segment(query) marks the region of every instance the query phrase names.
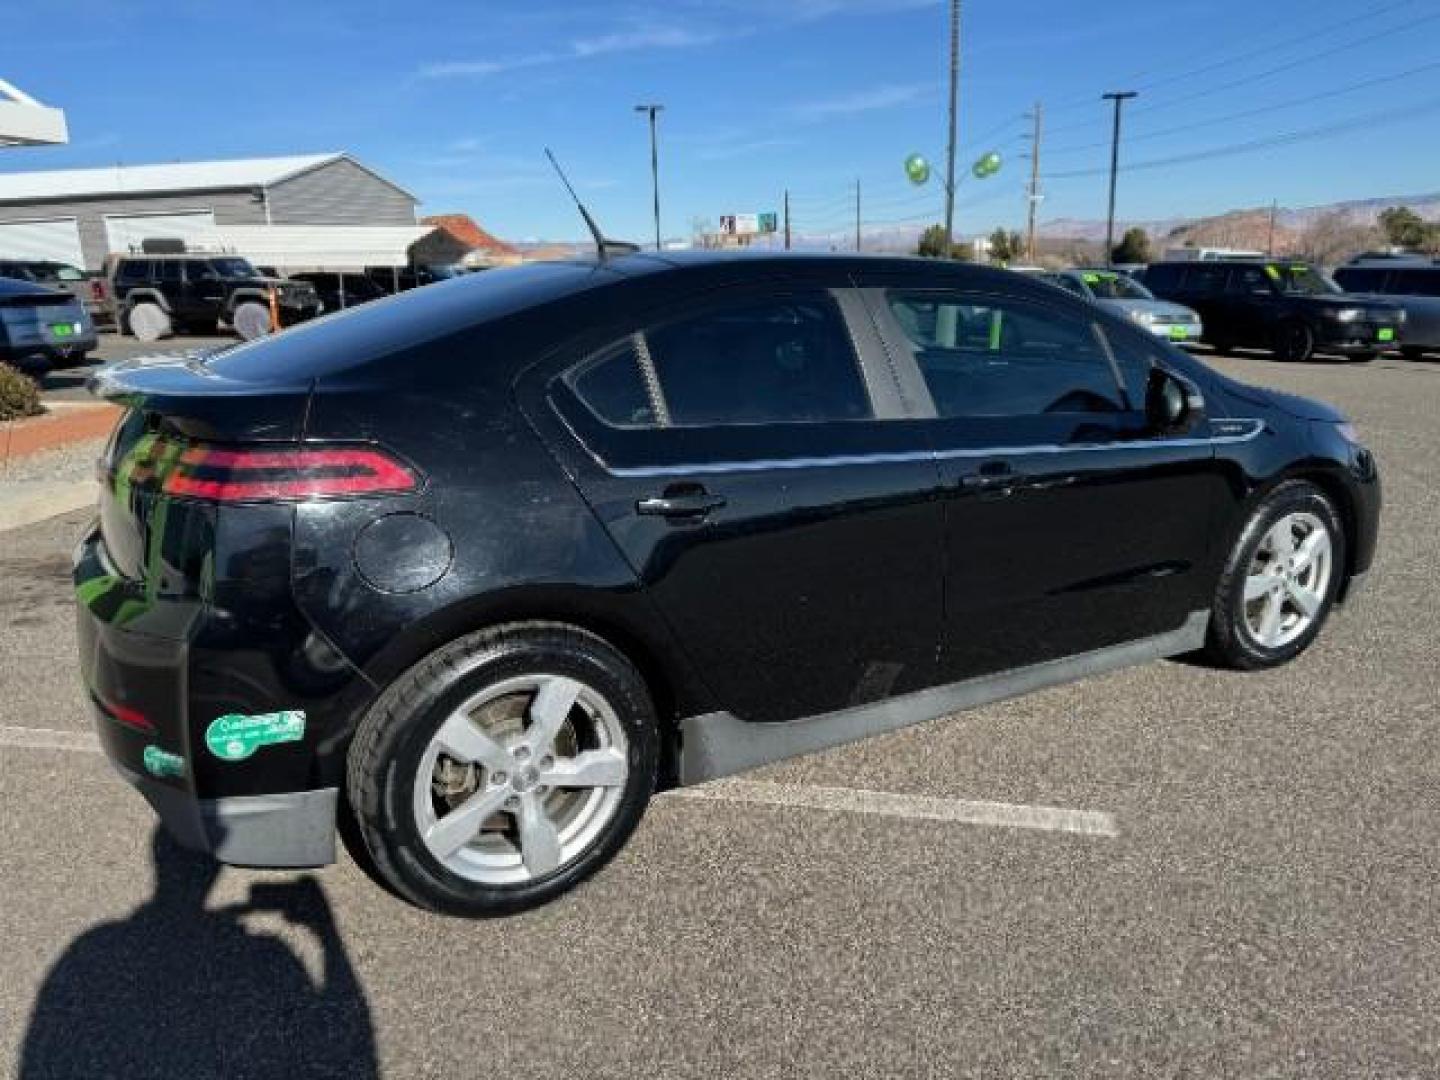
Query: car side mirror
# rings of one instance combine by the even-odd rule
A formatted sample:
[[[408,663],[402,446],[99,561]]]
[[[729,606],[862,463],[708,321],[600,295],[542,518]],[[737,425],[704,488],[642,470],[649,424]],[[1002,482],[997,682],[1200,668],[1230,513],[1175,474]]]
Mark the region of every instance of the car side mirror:
[[[1169,371],[1158,366],[1152,368],[1147,380],[1145,407],[1147,425],[1154,434],[1169,435],[1190,430],[1204,415],[1204,400],[1198,389],[1192,384]]]

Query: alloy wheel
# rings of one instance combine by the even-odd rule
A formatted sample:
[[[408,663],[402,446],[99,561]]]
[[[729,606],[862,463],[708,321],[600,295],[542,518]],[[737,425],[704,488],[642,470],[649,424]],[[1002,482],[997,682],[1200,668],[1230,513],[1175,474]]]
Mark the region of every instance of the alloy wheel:
[[[428,852],[448,870],[468,880],[488,886],[520,884],[550,875],[582,855],[604,832],[620,806],[629,771],[626,735],[616,710],[596,689],[570,677],[537,674],[502,680],[472,696],[450,714],[438,728],[421,758],[414,785],[414,820]]]
[[[1260,646],[1271,649],[1284,647],[1304,634],[1324,612],[1333,568],[1333,546],[1329,530],[1319,517],[1304,510],[1283,515],[1267,530],[1253,556],[1244,583],[1243,617],[1249,634]]]

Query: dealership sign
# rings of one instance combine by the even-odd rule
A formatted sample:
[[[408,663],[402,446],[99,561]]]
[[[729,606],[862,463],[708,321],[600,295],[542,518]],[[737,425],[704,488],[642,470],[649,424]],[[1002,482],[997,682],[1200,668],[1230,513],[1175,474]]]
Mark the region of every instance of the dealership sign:
[[[721,234],[741,236],[754,235],[758,233],[773,233],[777,231],[778,223],[778,214],[774,211],[760,213],[720,215],[719,221]]]

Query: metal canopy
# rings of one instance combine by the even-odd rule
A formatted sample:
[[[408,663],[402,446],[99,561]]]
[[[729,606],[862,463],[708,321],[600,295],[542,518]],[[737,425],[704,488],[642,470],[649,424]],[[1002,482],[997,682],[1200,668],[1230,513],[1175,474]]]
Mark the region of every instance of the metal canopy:
[[[0,147],[11,146],[60,145],[68,143],[68,131],[64,111],[41,104],[4,80],[0,78]]]

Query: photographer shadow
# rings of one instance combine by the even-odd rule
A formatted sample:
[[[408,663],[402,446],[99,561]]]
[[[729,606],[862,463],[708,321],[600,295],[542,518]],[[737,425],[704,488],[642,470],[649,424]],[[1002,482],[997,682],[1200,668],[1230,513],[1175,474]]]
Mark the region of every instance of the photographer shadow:
[[[154,896],[121,921],[97,925],[72,942],[48,974],[35,1003],[21,1053],[19,1075],[25,1080],[80,1077],[375,1077],[379,1075],[370,1010],[322,891],[313,876],[253,884],[247,901],[209,910],[205,905],[222,867],[211,858],[181,849],[158,827],[152,843],[156,883]],[[246,927],[246,916],[282,917],[289,928],[308,932],[318,948],[320,975],[314,979],[299,955],[280,936]]]

